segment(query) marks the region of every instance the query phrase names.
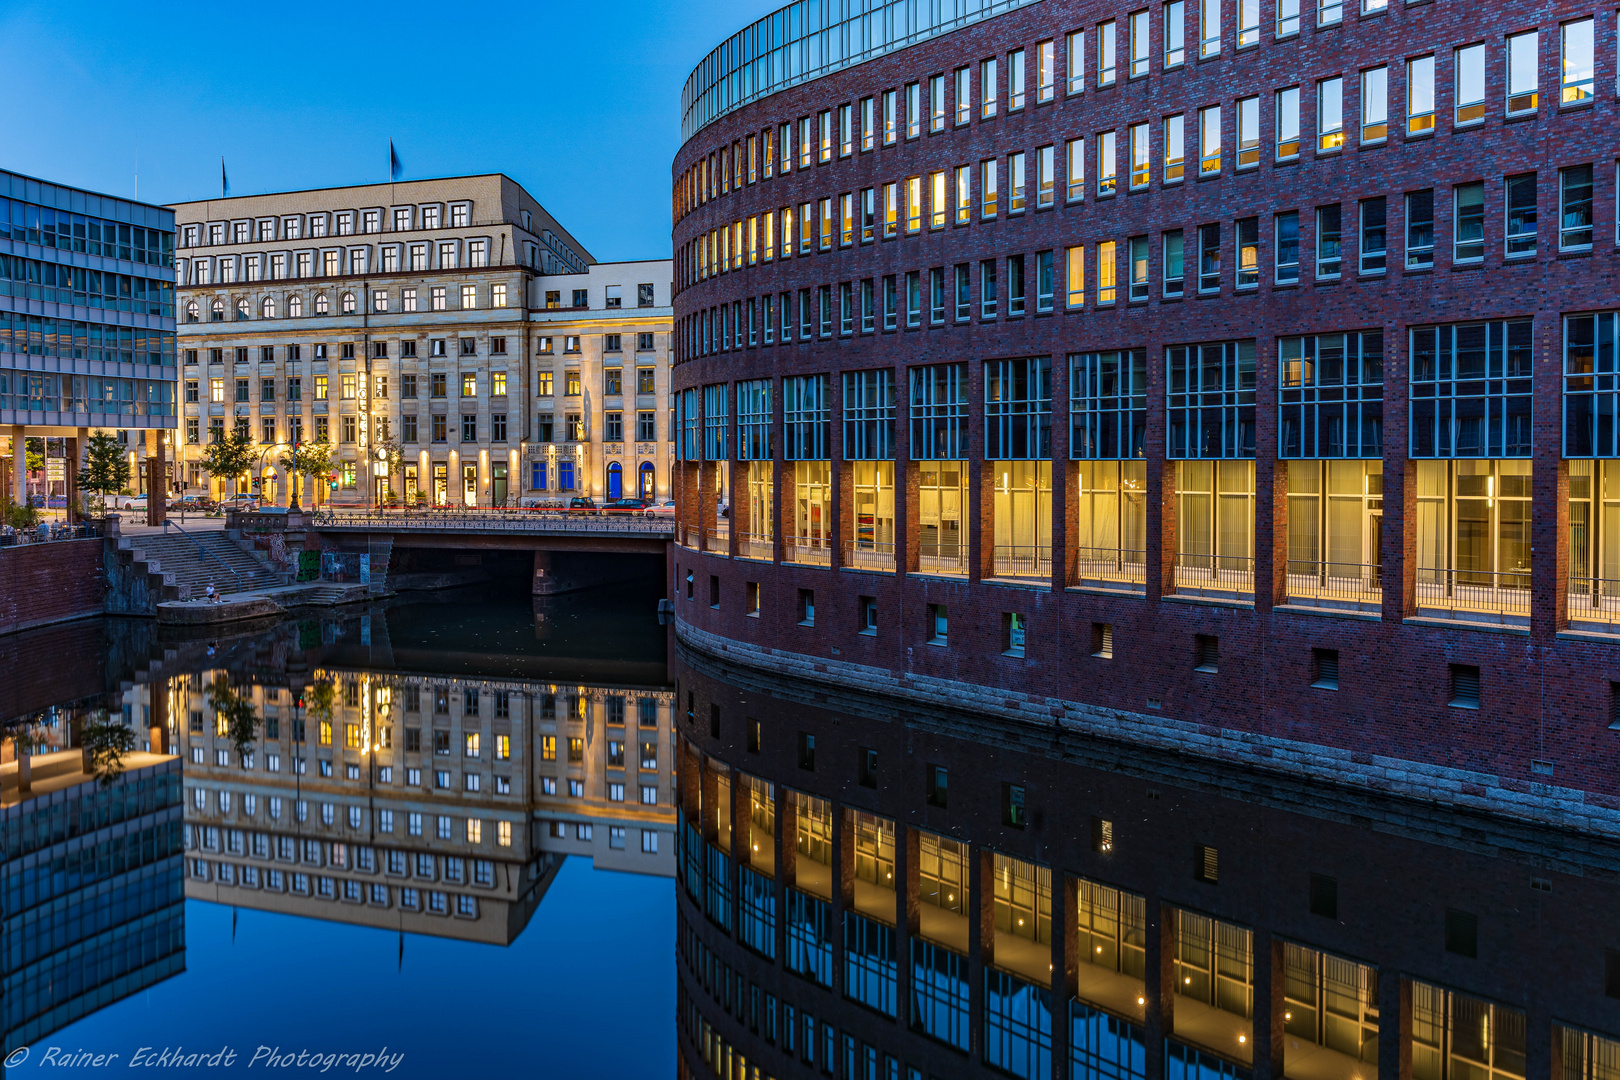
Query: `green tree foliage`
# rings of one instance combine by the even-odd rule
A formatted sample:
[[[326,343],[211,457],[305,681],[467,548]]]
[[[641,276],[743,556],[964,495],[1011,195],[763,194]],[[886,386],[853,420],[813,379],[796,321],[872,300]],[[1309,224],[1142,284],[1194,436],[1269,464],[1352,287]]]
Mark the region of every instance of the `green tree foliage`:
[[[97,502],[101,503],[107,494],[124,489],[129,483],[131,470],[128,457],[112,433],[100,429],[89,436],[85,464],[78,474],[78,485],[81,490],[98,496]]]
[[[323,479],[336,466],[331,444],[324,440],[320,442],[302,442],[292,450],[282,454],[278,461],[281,468],[290,475],[297,474],[313,479],[318,477]]]
[[[109,715],[105,710],[98,710],[81,729],[80,738],[85,772],[96,777],[102,786],[109,786],[120,778],[125,770],[124,757],[134,749],[136,742],[136,731]]]
[[[206,445],[202,455],[204,464],[211,476],[229,480],[234,487],[252,465],[255,453],[253,442],[245,424],[238,424],[219,439]]]
[[[207,697],[218,718],[224,721],[225,734],[232,740],[239,755],[245,753],[252,745],[259,720],[249,698],[236,692],[230,685],[228,679],[221,673],[209,687]]]

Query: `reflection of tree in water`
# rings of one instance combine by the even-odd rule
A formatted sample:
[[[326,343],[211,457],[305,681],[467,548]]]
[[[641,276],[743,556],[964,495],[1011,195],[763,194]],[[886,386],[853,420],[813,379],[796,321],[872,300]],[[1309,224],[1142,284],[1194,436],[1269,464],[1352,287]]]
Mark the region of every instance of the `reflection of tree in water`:
[[[134,749],[136,741],[135,731],[103,708],[92,711],[79,732],[85,773],[96,777],[103,787],[112,786],[125,772],[125,756]]]
[[[249,751],[254,740],[258,719],[249,697],[239,694],[231,687],[227,676],[220,672],[208,689],[208,701],[213,708],[226,736],[232,740],[239,756]]]

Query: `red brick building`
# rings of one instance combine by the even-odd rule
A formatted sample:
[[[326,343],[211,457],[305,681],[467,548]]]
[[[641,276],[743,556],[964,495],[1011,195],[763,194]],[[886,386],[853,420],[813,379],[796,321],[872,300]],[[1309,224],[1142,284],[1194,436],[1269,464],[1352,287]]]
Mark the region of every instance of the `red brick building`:
[[[797,6],[740,32],[698,66],[684,96],[686,143],[674,163],[680,541],[674,552],[677,629],[687,643],[731,658],[915,701],[947,704],[1416,797],[1620,832],[1620,775],[1612,767],[1620,671],[1620,433],[1616,10],[1582,1],[1508,6],[1391,0],[1157,0],[1143,7],[1001,1],[937,23],[904,7],[815,29]]]

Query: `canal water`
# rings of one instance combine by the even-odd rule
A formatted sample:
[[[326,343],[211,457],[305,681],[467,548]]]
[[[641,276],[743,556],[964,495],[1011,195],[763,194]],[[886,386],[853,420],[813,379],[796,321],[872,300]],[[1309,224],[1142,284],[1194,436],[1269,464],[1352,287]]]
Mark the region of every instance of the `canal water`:
[[[1209,764],[790,681],[688,650],[657,617],[655,579],[538,601],[500,586],[395,599],[375,608],[179,640],[132,621],[77,624],[0,641],[0,710],[36,749],[25,794],[14,761],[0,771],[0,1017],[10,1077],[141,1063],[145,1075],[282,1071],[397,1076],[835,1078],[933,1080],[964,1076],[1339,1080],[1620,1080],[1620,851],[1613,842]],[[116,779],[87,761],[118,726],[135,732]]]

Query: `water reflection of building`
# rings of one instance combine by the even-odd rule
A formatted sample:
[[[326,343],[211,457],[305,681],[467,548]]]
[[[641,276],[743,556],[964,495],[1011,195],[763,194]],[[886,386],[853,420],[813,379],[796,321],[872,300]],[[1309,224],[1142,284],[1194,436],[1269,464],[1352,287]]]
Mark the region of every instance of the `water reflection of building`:
[[[11,785],[0,811],[0,1030],[4,1053],[29,1044],[98,1009],[167,978],[185,967],[181,845],[180,770],[177,760],[138,752],[130,756],[124,776],[105,786],[79,769],[80,751],[73,748],[48,757],[29,794],[19,798]]]
[[[745,689],[680,669],[678,965],[681,1077],[961,1077],[985,1068],[1019,1077],[1206,1080],[1512,1080],[1530,1077],[1609,1080],[1620,1066],[1620,939],[1613,926],[1620,847],[1588,837],[1547,833],[1243,773],[1202,769],[1185,758],[1134,756],[1048,735],[1015,748],[1006,727],[923,713],[898,717],[850,695],[816,708],[817,695],[750,674]]]
[[[186,763],[187,896],[223,903],[493,943],[509,943],[523,930],[566,855],[589,855],[600,868],[669,875],[674,872],[671,700],[668,690],[628,686],[569,686],[526,679],[466,676],[335,665],[236,683],[263,722],[240,751],[209,703],[207,690],[219,671],[178,680],[179,744]],[[319,705],[323,684],[331,687],[330,712]]]

